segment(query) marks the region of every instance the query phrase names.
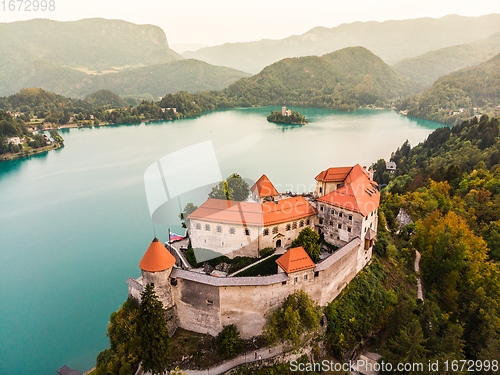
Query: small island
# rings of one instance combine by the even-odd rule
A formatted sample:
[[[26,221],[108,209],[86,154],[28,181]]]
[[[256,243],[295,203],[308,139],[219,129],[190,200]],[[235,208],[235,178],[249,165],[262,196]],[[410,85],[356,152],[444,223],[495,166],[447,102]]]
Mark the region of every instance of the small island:
[[[297,112],[293,112],[284,106],[283,106],[281,111],[275,111],[267,116],[267,121],[275,123],[286,124],[304,124],[308,123],[303,115]]]

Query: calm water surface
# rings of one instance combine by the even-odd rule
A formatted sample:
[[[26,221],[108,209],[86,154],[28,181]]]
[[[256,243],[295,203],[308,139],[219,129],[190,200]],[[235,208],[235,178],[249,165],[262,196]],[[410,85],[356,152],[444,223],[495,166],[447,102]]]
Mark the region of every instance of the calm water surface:
[[[348,113],[316,109],[296,108],[311,122],[303,126],[285,126],[268,123],[265,117],[274,107],[213,112],[194,119],[148,124],[65,130],[61,132],[66,146],[62,149],[22,160],[0,163],[0,281],[1,285],[0,318],[0,374],[56,374],[56,370],[64,364],[83,372],[93,367],[98,353],[110,345],[105,334],[110,313],[118,309],[127,297],[127,276],[140,276],[138,264],[154,235],[145,195],[143,175],[146,168],[161,157],[187,146],[207,140],[212,141],[223,177],[235,172],[255,180],[264,172],[279,190],[305,191],[312,185],[317,174],[330,166],[369,165],[381,157],[386,158],[407,139],[414,145],[425,139],[428,134],[441,125],[430,121],[409,119],[390,111],[364,110]],[[164,242],[167,238],[167,228],[156,225],[156,235]]]

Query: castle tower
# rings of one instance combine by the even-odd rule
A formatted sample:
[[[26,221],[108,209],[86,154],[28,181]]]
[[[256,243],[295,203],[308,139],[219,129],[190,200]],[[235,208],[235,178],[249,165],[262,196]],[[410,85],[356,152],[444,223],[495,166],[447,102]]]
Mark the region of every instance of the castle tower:
[[[160,241],[155,237],[143,257],[139,264],[142,275],[142,285],[152,284],[159,299],[163,304],[166,310],[173,306],[173,301],[170,282],[170,274],[175,263],[175,259]]]
[[[264,173],[259,179],[250,189],[252,197],[256,202],[261,203],[267,201],[275,200],[279,195],[279,193],[271,182]]]

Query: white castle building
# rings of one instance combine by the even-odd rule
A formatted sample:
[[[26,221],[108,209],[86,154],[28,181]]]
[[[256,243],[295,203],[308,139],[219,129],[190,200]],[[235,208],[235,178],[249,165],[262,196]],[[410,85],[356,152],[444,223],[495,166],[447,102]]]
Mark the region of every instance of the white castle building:
[[[325,306],[338,296],[342,290],[370,260],[377,229],[378,208],[380,197],[376,184],[372,179],[372,173],[358,165],[352,167],[330,168],[316,175],[316,192],[302,196],[292,196],[279,193],[265,175],[250,189],[255,202],[238,202],[209,199],[189,216],[189,234],[192,247],[202,248],[232,257],[239,255],[258,256],[260,250],[266,247],[285,248],[284,254],[276,260],[278,272],[274,275],[253,277],[222,277],[207,275],[191,268],[176,244],[163,246],[155,237],[139,264],[142,276],[137,279],[128,278],[129,295],[138,299],[146,284],[153,284],[156,292],[165,307],[171,335],[177,327],[216,336],[225,325],[236,324],[243,338],[255,337],[262,333],[266,312],[280,306],[285,298],[295,290],[301,289],[308,293],[320,306]],[[327,242],[340,248],[315,264],[302,248],[286,249],[306,226],[323,235]]]
[[[326,242],[341,247],[356,237],[367,239],[367,246],[371,248],[376,231],[379,196],[376,183],[372,179],[372,174],[359,166],[350,167],[330,168],[320,173],[316,178],[316,191],[312,194],[294,196],[279,193],[265,174],[250,189],[253,202],[243,202],[209,199],[189,216],[189,233],[192,247],[198,249],[206,249],[229,257],[242,256],[258,257],[261,249],[268,248],[289,247],[291,243],[306,226],[320,233],[324,233]]]

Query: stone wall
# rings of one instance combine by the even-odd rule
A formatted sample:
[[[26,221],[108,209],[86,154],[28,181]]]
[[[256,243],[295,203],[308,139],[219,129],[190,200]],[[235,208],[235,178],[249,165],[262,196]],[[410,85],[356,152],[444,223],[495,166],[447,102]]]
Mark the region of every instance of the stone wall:
[[[364,252],[362,242],[359,237],[320,263],[315,268],[290,274],[281,274],[263,277],[242,277],[220,278],[177,269],[172,272],[176,285],[171,287],[178,314],[178,326],[191,331],[213,335],[217,335],[225,325],[236,324],[243,338],[248,338],[260,335],[265,322],[265,313],[271,309],[279,307],[287,296],[296,290],[301,289],[308,293],[319,305],[325,306],[334,299],[357,273],[359,259],[364,259]]]
[[[167,270],[170,272],[145,273],[138,280],[128,279],[129,295],[140,299],[140,293],[147,282],[155,282],[155,289],[170,311],[169,330],[179,327],[192,331],[216,336],[225,325],[235,324],[245,339],[261,335],[265,321],[265,315],[269,310],[279,307],[287,296],[298,289],[304,290],[321,306],[325,306],[337,297],[343,289],[367,263],[371,256],[371,250],[364,251],[364,241],[357,237],[322,261],[314,268],[289,274],[283,273],[261,277],[217,277],[178,268]],[[170,298],[164,295],[167,290],[171,291]]]
[[[353,240],[354,238],[362,236],[363,218],[361,214],[351,211],[341,209],[325,203],[318,203],[318,209],[319,225],[324,235],[327,242],[338,247],[341,247]]]

